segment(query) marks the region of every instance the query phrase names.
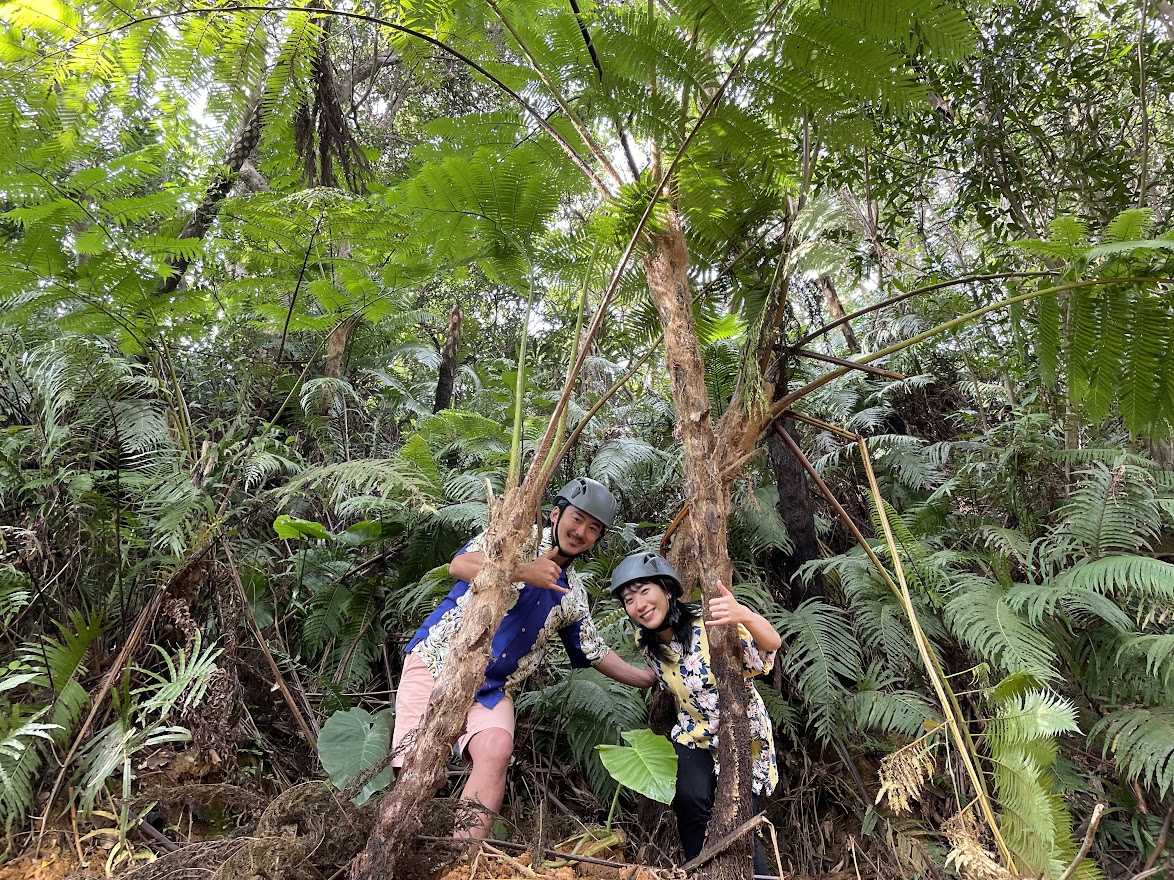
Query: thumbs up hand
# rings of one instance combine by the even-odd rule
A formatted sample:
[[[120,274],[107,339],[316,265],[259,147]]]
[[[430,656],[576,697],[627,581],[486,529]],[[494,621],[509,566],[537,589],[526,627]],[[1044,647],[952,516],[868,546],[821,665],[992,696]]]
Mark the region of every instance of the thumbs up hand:
[[[719,580],[716,585],[720,595],[710,601],[708,607],[711,618],[705,622],[710,626],[717,626],[729,624],[744,624],[749,621],[751,612],[737,600],[727,587]]]
[[[553,547],[530,563],[522,563],[517,566],[514,572],[514,581],[522,581],[533,586],[545,589],[551,589],[564,594],[569,591],[558,583],[563,569],[554,559],[558,552],[557,548]]]

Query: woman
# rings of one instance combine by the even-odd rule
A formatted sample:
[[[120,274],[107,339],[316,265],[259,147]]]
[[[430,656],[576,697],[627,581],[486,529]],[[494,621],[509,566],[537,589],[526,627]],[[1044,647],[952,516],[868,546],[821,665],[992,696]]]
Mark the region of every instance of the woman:
[[[720,581],[717,585],[721,595],[709,603],[710,619],[703,624],[699,607],[683,601],[684,592],[678,574],[662,556],[646,552],[625,557],[613,572],[611,590],[639,631],[637,640],[662,686],[672,694],[678,709],[677,722],[670,735],[678,756],[677,784],[673,807],[686,860],[694,858],[701,850],[713,804],[717,770],[715,761],[719,720],[717,685],[711,670],[707,627],[737,624],[741,638],[744,673],[747,679],[769,671],[782,640],[766,618],[741,604]],[[758,798],[773,791],[778,779],[771,724],[761,697],[748,682],[749,699],[747,709],[752,737],[752,775],[756,810]],[[771,874],[760,841],[755,837],[755,874]]]

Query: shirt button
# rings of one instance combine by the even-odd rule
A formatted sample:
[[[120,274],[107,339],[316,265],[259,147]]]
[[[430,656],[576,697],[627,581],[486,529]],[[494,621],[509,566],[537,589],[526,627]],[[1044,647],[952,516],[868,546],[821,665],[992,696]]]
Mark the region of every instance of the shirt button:
[[[522,627],[524,628],[521,628],[520,632],[524,634],[525,632],[526,634],[526,628]]]

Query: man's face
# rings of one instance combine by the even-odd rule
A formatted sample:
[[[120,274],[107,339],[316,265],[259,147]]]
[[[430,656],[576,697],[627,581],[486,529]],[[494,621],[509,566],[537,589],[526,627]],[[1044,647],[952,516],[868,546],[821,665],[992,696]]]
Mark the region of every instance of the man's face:
[[[590,551],[602,535],[605,529],[599,520],[572,505],[568,505],[560,512],[558,508],[551,510],[550,518],[553,528],[557,529],[559,547],[569,556],[577,555]]]

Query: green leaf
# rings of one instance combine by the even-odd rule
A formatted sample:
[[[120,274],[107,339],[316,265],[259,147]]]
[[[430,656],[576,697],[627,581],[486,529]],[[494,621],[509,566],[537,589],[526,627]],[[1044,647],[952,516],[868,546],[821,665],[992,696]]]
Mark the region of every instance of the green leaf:
[[[274,529],[280,538],[291,539],[314,538],[323,540],[334,537],[326,528],[319,523],[313,521],[300,519],[283,514],[277,517],[273,524]]]
[[[617,782],[661,803],[671,803],[675,793],[677,765],[677,756],[671,743],[665,737],[657,735],[647,728],[622,732],[623,737],[631,746],[619,746],[603,744],[596,746],[604,766]]]
[[[363,520],[352,525],[343,532],[334,536],[338,542],[347,546],[357,547],[364,546],[394,537],[404,531],[404,524],[399,522],[382,522],[375,520]]]
[[[373,715],[358,707],[333,713],[323,726],[318,742],[319,757],[333,785],[341,789],[359,774],[386,756],[390,747],[393,712],[389,707]],[[391,783],[394,771],[389,766],[377,775],[364,787],[356,798],[356,802],[361,804]]]

